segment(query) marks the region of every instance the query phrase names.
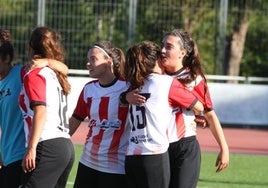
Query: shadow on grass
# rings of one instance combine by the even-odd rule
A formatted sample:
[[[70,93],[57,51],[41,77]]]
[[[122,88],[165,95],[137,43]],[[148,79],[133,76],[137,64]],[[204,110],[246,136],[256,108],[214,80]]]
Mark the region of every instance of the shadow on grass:
[[[216,183],[214,184],[219,183],[223,184],[238,185],[242,185],[255,186],[259,186],[268,187],[268,182],[252,182],[242,181],[244,182],[240,181],[225,181],[219,180],[203,179],[199,179],[199,182],[206,183],[206,182],[209,183]]]

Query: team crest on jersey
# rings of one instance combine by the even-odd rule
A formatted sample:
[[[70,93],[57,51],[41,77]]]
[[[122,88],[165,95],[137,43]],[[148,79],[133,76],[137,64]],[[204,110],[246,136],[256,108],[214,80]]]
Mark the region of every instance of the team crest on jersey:
[[[102,121],[96,121],[95,119],[91,119],[89,125],[90,127],[94,127],[94,126],[98,127],[102,129],[106,129],[111,128],[119,130],[121,126],[122,123],[121,120],[118,119],[112,120],[103,119]]]
[[[4,90],[0,91],[0,100],[6,96],[12,95],[11,94],[10,88],[6,89],[8,90]]]

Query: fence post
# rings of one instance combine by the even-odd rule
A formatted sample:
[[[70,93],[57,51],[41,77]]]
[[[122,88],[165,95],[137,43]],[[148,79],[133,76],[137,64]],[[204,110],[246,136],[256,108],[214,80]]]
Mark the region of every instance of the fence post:
[[[34,24],[36,24],[38,26],[45,26],[45,8],[46,0],[37,0],[33,1],[35,2],[35,15],[36,15],[34,19],[36,19]]]
[[[133,43],[133,42],[135,39],[136,22],[136,18],[137,4],[137,0],[131,0],[129,1],[128,22],[129,20],[128,27],[128,35],[127,44],[128,46]]]
[[[226,74],[226,68],[225,51],[226,45],[225,47],[226,39],[226,30],[227,24],[228,4],[228,0],[220,0],[217,4],[216,10],[218,10],[217,17],[217,23],[215,41],[215,63],[214,74]]]

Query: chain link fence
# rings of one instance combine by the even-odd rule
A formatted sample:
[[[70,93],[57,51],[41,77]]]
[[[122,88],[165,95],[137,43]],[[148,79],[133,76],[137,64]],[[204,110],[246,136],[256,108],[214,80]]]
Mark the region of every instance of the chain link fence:
[[[5,28],[11,31],[17,54],[16,59],[17,63],[25,63],[27,60],[27,46],[31,30],[37,26],[45,25],[56,30],[61,34],[66,51],[66,64],[72,69],[85,69],[86,57],[89,45],[99,40],[109,40],[116,46],[121,48],[125,51],[131,44],[145,40],[152,40],[160,44],[163,32],[175,28],[184,28],[189,30],[201,47],[200,51],[206,51],[203,56],[205,61],[215,61],[217,54],[214,49],[221,50],[216,45],[217,37],[220,36],[219,31],[225,31],[226,27],[218,28],[219,18],[217,13],[219,10],[219,1],[195,0],[131,0],[0,0],[0,18],[1,28]],[[263,7],[261,1],[256,1],[252,0],[253,4],[260,12],[263,16],[267,18],[268,7]],[[245,0],[232,1],[230,0],[228,6],[241,6]],[[225,10],[228,15],[235,15],[239,9],[233,10]],[[209,51],[211,58],[207,58],[206,54]],[[224,3],[229,1],[221,0]],[[261,27],[268,27],[268,24]]]

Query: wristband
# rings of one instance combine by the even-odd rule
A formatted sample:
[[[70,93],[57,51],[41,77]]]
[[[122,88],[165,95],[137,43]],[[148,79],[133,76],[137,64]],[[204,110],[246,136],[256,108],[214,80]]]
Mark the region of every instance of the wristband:
[[[124,91],[126,92],[121,93],[119,97],[121,103],[124,104],[129,104],[127,100],[126,99],[126,95],[128,91]]]

